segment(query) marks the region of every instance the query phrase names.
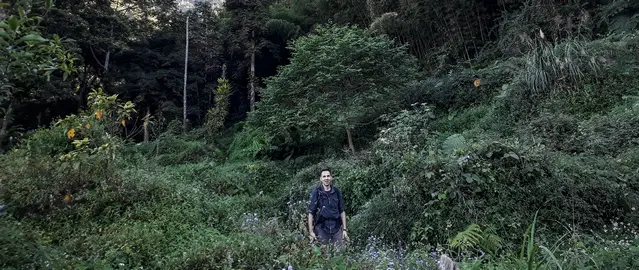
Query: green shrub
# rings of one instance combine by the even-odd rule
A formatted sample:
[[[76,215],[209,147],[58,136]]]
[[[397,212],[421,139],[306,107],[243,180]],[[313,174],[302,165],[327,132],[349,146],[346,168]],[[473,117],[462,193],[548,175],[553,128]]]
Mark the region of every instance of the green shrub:
[[[533,112],[541,103],[559,99],[555,106],[561,108],[567,101],[571,105],[568,111],[581,112],[588,108],[604,108],[611,105],[612,101],[619,98],[619,93],[631,90],[636,87],[624,83],[616,78],[636,73],[633,67],[636,61],[632,55],[639,42],[637,35],[615,36],[593,41],[571,40],[555,44],[543,44],[521,58],[515,58],[509,61],[512,67],[514,77],[510,83],[505,86],[499,97],[500,107],[504,115],[512,114],[517,118],[525,117]],[[592,87],[592,83],[599,86],[606,85],[602,88],[614,87],[610,93],[601,91],[600,87]],[[618,83],[620,87],[616,87],[610,81]]]
[[[0,198],[11,204],[20,217],[34,211],[42,216],[66,207],[66,196],[70,195],[69,200],[75,200],[83,198],[87,191],[93,190],[99,192],[117,187],[121,180],[115,172],[116,165],[110,158],[103,155],[93,155],[70,160],[60,160],[56,157],[44,156],[33,156],[20,150],[9,155],[3,157],[2,169],[4,173],[5,180],[0,188]]]
[[[282,265],[275,265],[273,261],[281,250],[286,242],[276,238],[268,237],[252,234],[232,234],[225,238],[203,243],[202,247],[193,249],[188,252],[189,256],[183,262],[179,264],[180,269],[225,269],[229,268],[234,269],[273,269],[278,266],[282,267]]]
[[[256,159],[261,154],[265,154],[265,151],[272,150],[271,143],[272,138],[269,136],[263,128],[256,127],[252,125],[242,125],[242,129],[235,135],[231,144],[229,147],[229,161],[243,161]]]
[[[625,149],[639,144],[639,114],[631,110],[623,108],[618,108],[605,115],[595,115],[590,119],[586,121],[582,124],[582,135],[580,139],[584,144],[585,151],[597,155],[615,156]]]
[[[96,156],[82,156],[71,164],[46,156],[29,156],[19,151],[10,155],[2,165],[8,177],[0,190],[0,199],[11,205],[10,211],[26,224],[29,232],[42,232],[14,250],[28,254],[21,258],[13,253],[8,253],[7,264],[16,265],[40,253],[37,243],[43,239],[50,245],[56,245],[56,252],[65,252],[71,258],[78,258],[78,263],[97,264],[106,261],[111,267],[120,268],[149,267],[170,268],[196,266],[208,266],[197,262],[205,259],[211,267],[224,266],[222,262],[230,252],[235,261],[231,265],[238,268],[255,269],[259,265],[267,265],[280,249],[270,249],[280,243],[274,235],[267,235],[276,226],[267,218],[278,216],[276,199],[259,193],[260,186],[265,193],[279,189],[279,183],[287,174],[274,163],[250,163],[233,166],[221,166],[211,163],[188,164],[169,167],[147,166],[132,167],[117,163],[106,165]],[[230,196],[220,193],[213,193],[211,189],[223,180],[232,183],[241,191]],[[260,227],[246,227],[246,216],[248,212],[257,214],[264,221]],[[206,172],[220,174],[214,179],[202,178]],[[245,231],[250,235],[224,236]],[[237,172],[235,179],[229,177],[231,172]],[[65,194],[71,195],[70,200],[66,200]],[[108,162],[123,162],[118,159]]]
[[[579,133],[579,122],[573,116],[560,113],[556,114],[547,113],[543,113],[531,121],[521,132],[522,135],[528,137],[533,141],[537,140],[541,140],[546,148],[550,150],[570,152],[577,152],[582,150],[582,143],[577,140]]]
[[[221,160],[223,155],[222,151],[202,140],[186,140],[177,136],[171,135],[167,135],[159,138],[150,144],[152,147],[147,147],[149,150],[148,155],[157,161],[159,165],[165,166],[170,165],[174,165],[188,163],[196,163],[208,159],[214,159]]]
[[[3,215],[0,219],[0,245],[0,266],[4,269],[19,269],[16,267],[29,267],[33,268],[44,267],[44,263],[47,254],[43,254],[44,251],[40,249],[36,236],[25,232],[20,227],[20,223],[9,217]]]
[[[19,147],[23,148],[35,155],[42,155],[55,156],[72,150],[73,146],[65,136],[66,130],[62,127],[57,126],[47,129],[40,129],[35,131],[23,141]]]
[[[522,228],[537,210],[542,209],[539,222],[540,230],[550,236],[558,234],[556,221],[567,222],[582,230],[599,228],[612,217],[633,217],[624,212],[625,206],[635,204],[639,190],[627,188],[636,184],[624,183],[636,175],[606,160],[548,153],[541,146],[523,144],[516,141],[486,137],[476,137],[467,134],[448,137],[445,141],[431,137],[429,144],[415,150],[405,149],[403,155],[389,156],[387,162],[394,164],[396,174],[389,180],[389,185],[377,191],[375,196],[365,204],[353,221],[351,228],[359,234],[382,236],[389,244],[409,239],[424,244],[441,244],[455,232],[471,223],[488,224],[495,226],[497,233],[510,243],[519,237]]]
[[[404,104],[424,103],[435,106],[437,110],[443,110],[460,109],[489,103],[495,95],[501,91],[503,85],[513,77],[507,63],[498,63],[489,67],[478,70],[464,69],[454,72],[450,71],[447,75],[440,77],[434,77],[408,83],[404,92],[406,92]],[[477,79],[479,83],[477,87],[474,84]]]
[[[239,195],[243,194],[254,195],[260,194],[269,195],[276,191],[280,190],[282,185],[288,182],[290,177],[288,171],[281,166],[274,162],[240,162],[236,163],[221,164],[211,163],[204,163],[183,165],[175,168],[177,176],[185,179],[184,181],[194,182],[195,181],[203,186],[205,189],[213,194],[222,195]]]
[[[583,84],[576,85],[577,91],[574,93],[557,93],[549,98],[542,106],[551,110],[563,112],[575,115],[581,119],[585,119],[595,114],[607,112],[622,103],[625,96],[639,94],[639,79],[636,78],[639,74],[635,69],[629,68],[614,71],[602,78],[584,78]]]
[[[492,108],[487,105],[480,105],[470,108],[452,112],[439,118],[431,125],[431,129],[441,132],[450,134],[459,133],[481,126],[482,119],[488,116]]]
[[[251,182],[249,185],[253,186],[261,193],[271,195],[281,190],[284,185],[288,183],[291,176],[288,171],[284,169],[281,165],[275,162],[255,162],[246,165],[245,169],[249,175]]]
[[[525,253],[509,252],[501,255],[495,258],[481,258],[473,261],[469,260],[461,264],[470,269],[529,269],[530,263],[534,266],[538,265],[543,269],[635,269],[639,263],[635,257],[639,254],[639,250],[636,246],[638,238],[628,241],[616,241],[603,235],[595,234],[583,235],[574,231],[567,231],[563,238],[553,242],[535,241],[532,247],[534,246],[532,260],[528,261]],[[526,240],[521,244],[527,244]]]

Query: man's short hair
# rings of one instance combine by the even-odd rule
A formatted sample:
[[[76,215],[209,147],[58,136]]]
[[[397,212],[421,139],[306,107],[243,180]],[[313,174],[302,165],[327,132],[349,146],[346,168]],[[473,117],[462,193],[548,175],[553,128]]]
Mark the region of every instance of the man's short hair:
[[[330,167],[321,167],[321,168],[318,172],[318,174],[321,178],[322,172],[327,171],[332,174],[332,171]]]

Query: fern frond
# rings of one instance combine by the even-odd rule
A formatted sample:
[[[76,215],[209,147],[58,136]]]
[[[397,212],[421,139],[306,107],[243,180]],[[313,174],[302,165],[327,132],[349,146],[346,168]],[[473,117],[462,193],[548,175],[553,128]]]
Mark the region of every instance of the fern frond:
[[[458,233],[455,237],[450,240],[450,246],[455,249],[462,250],[468,250],[472,248],[476,248],[481,242],[483,240],[481,228],[476,224],[471,224],[465,230]]]
[[[492,255],[495,255],[503,246],[503,239],[497,235],[492,233],[484,232],[482,240],[480,243],[481,249]]]
[[[257,128],[250,127],[243,130],[235,136],[229,147],[229,160],[241,160],[254,158],[262,151],[267,149],[270,145],[270,138],[268,134],[261,129]]]

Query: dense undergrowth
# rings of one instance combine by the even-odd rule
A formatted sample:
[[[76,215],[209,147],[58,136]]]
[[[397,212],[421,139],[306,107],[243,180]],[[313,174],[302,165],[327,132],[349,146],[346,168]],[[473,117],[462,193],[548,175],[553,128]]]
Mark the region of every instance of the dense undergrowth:
[[[434,269],[439,254],[447,254],[461,262],[464,269],[531,269],[537,266],[550,269],[632,269],[639,266],[639,102],[639,71],[635,58],[639,39],[633,35],[589,42],[568,41],[555,46],[543,46],[526,56],[497,62],[480,70],[463,69],[438,77],[422,78],[405,84],[402,99],[414,104],[382,116],[375,139],[355,154],[334,152],[333,156],[294,156],[281,161],[269,160],[265,154],[278,146],[269,145],[269,134],[249,123],[230,138],[212,139],[199,130],[181,136],[168,131],[148,144],[134,144],[113,136],[122,117],[114,112],[110,123],[97,117],[98,105],[51,128],[38,130],[11,152],[0,156],[0,197],[9,215],[0,216],[0,266],[10,269],[282,269],[368,269],[387,268]],[[317,169],[325,165],[333,167],[336,185],[344,192],[352,242],[344,251],[328,258],[308,243],[305,226],[308,192],[316,183]],[[76,135],[90,140],[71,143]]]

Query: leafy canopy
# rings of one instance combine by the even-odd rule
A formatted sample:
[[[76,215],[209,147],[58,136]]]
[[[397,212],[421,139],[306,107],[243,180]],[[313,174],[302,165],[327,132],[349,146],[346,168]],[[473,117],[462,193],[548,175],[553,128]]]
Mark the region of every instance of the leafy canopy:
[[[9,97],[26,98],[33,93],[22,93],[18,86],[34,79],[42,75],[43,70],[45,75],[48,79],[52,73],[57,70],[61,70],[64,80],[71,74],[75,72],[74,61],[77,59],[64,49],[63,41],[58,35],[53,35],[52,39],[43,38],[38,25],[42,17],[29,15],[21,5],[17,5],[18,15],[10,15],[6,20],[0,21],[0,47],[7,49],[0,50],[0,76],[3,93],[3,97]],[[47,6],[48,10],[52,7]]]
[[[289,139],[294,137],[295,133],[301,134],[301,140],[316,141],[326,139],[333,139],[346,128],[354,128],[364,121],[374,118],[396,105],[403,85],[414,78],[417,68],[415,59],[409,55],[404,47],[395,44],[385,36],[377,36],[368,30],[350,26],[339,27],[329,25],[318,27],[313,34],[299,38],[289,48],[292,52],[291,64],[281,67],[278,75],[268,79],[267,86],[263,91],[262,98],[255,116],[264,125],[269,127],[271,134],[283,134]]]

